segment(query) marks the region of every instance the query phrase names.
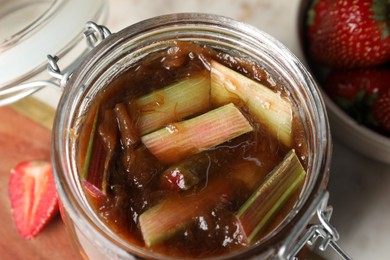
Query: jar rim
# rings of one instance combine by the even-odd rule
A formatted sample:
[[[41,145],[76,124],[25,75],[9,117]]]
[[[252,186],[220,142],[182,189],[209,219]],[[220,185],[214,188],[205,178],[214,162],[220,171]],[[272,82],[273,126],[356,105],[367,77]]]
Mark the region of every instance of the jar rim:
[[[82,107],[75,101],[83,96],[79,88],[69,86],[82,86],[84,91],[88,86],[83,79],[90,76],[91,70],[98,68],[102,71],[102,59],[114,59],[117,55],[115,47],[142,43],[142,40],[148,39],[157,31],[167,35],[175,30],[175,37],[178,38],[178,31],[182,25],[188,30],[190,25],[197,29],[207,30],[220,33],[218,30],[222,30],[226,34],[217,34],[221,37],[229,37],[237,34],[242,41],[248,41],[252,44],[260,44],[256,41],[261,40],[261,44],[267,44],[278,57],[283,57],[283,63],[292,68],[294,73],[300,74],[301,80],[308,92],[304,96],[309,98],[310,102],[314,102],[316,113],[311,117],[312,123],[316,124],[319,132],[313,133],[318,139],[320,150],[316,159],[311,162],[316,175],[315,179],[306,190],[298,209],[293,218],[289,219],[291,224],[311,201],[310,196],[314,196],[321,189],[325,189],[331,153],[331,142],[327,117],[323,102],[315,82],[309,73],[295,56],[283,45],[271,36],[251,26],[226,17],[211,14],[193,13],[180,13],[154,17],[130,26],[114,34],[93,50],[81,64],[70,79],[61,99],[53,130],[53,151],[66,151],[66,157],[71,156],[74,148],[67,147],[69,141],[62,131],[64,129],[69,129],[69,123],[74,123],[70,118],[76,116],[71,114],[85,109],[86,103]],[[60,196],[64,201],[65,208],[70,211],[74,218],[78,218],[81,226],[96,225],[87,221],[85,212],[80,212],[79,208],[75,209],[71,204],[77,202],[72,194],[66,194],[70,192],[69,185],[62,175],[64,171],[75,171],[76,167],[72,163],[70,158],[60,158],[59,152],[54,152],[52,158]],[[100,77],[103,72],[95,71],[94,73]],[[288,223],[281,230],[288,228]],[[263,250],[265,246],[257,246]],[[80,112],[77,117],[83,116]],[[263,244],[270,243],[271,239]],[[110,67],[115,63],[110,62]],[[152,254],[148,256],[157,257]],[[145,253],[141,250],[140,254]],[[121,247],[120,243],[116,245]]]

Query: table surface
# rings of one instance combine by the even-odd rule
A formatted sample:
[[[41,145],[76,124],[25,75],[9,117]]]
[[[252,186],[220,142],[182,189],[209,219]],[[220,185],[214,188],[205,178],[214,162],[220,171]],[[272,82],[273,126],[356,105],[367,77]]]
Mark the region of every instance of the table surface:
[[[390,165],[380,163],[358,154],[335,139],[334,144],[329,190],[331,195],[330,201],[334,208],[332,223],[338,230],[341,236],[339,243],[354,259],[388,259],[390,252],[390,222],[388,218],[390,214]],[[302,55],[298,47],[296,23],[299,0],[293,0],[208,0],[194,0],[190,1],[176,0],[157,0],[151,1],[129,0],[108,0],[109,8],[109,17],[107,23],[107,27],[114,32],[141,20],[163,14],[177,12],[204,12],[225,15],[253,25],[278,39],[300,58]],[[54,100],[54,106],[59,94],[43,90],[35,96],[43,100]],[[329,259],[337,259],[333,254],[325,253]]]
[[[42,233],[32,240],[26,240],[20,237],[12,219],[11,208],[8,193],[8,183],[10,171],[17,163],[27,160],[50,160],[51,134],[50,129],[42,125],[41,122],[46,121],[50,121],[51,116],[45,119],[44,108],[38,112],[40,116],[36,118],[39,122],[34,121],[19,113],[14,109],[10,107],[0,107],[0,149],[0,217],[2,225],[0,229],[0,259],[8,260],[29,259],[34,259],[38,260],[43,259],[81,259],[76,249],[72,244],[64,225],[58,214],[44,229]],[[17,105],[25,108],[35,106],[34,104],[24,102]],[[46,110],[53,115],[52,111]]]

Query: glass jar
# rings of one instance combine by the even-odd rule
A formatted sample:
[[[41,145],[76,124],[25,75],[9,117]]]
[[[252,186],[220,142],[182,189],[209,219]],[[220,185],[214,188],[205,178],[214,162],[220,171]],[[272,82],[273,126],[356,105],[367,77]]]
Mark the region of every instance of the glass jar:
[[[127,243],[111,230],[101,221],[88,202],[80,183],[77,161],[78,137],[86,116],[97,95],[106,88],[109,83],[125,72],[127,68],[155,50],[166,48],[167,42],[176,40],[195,41],[219,49],[239,52],[258,63],[276,79],[285,85],[299,110],[299,114],[305,124],[304,129],[308,144],[309,157],[307,171],[309,176],[297,203],[282,224],[263,239],[260,243],[238,252],[234,252],[214,259],[224,259],[233,258],[290,259],[312,238],[323,237],[323,247],[330,245],[337,249],[338,234],[328,222],[332,210],[327,205],[328,194],[326,190],[328,180],[331,155],[331,140],[326,111],[315,82],[303,66],[291,52],[275,39],[251,26],[224,17],[205,14],[185,13],[157,17],[135,24],[107,37],[90,52],[75,70],[67,82],[59,104],[53,129],[53,148],[52,159],[58,191],[63,208],[62,212],[67,226],[80,249],[82,255],[90,259],[135,259],[139,258],[166,259],[170,258]],[[319,224],[308,223],[315,217]]]

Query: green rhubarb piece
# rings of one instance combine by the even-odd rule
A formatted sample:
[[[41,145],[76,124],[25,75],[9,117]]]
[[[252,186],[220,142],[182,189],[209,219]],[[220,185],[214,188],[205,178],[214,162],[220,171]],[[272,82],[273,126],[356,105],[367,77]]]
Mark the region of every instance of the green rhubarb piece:
[[[176,162],[187,157],[223,143],[248,132],[253,131],[252,127],[246,118],[242,114],[239,109],[232,104],[228,104],[191,119],[168,125],[166,127],[141,137],[141,140],[154,156],[164,163],[171,163]]]
[[[245,187],[252,192],[257,188],[259,184],[265,177],[268,172],[261,167],[258,167],[256,163],[253,161],[241,161],[231,165],[231,169],[232,173],[231,178],[244,184]]]
[[[150,208],[140,215],[139,219],[140,229],[146,246],[149,247],[159,244],[171,238],[184,229],[194,221],[195,217],[213,208],[218,204],[231,200],[234,196],[234,191],[228,181],[222,183],[217,177],[209,182],[207,186],[195,194],[181,196],[180,194],[175,193],[171,196],[167,198]]]
[[[93,150],[95,135],[97,127],[98,117],[98,109],[95,113],[89,138],[87,149],[82,170],[81,177],[84,179],[88,178],[87,177],[90,165],[90,162]]]
[[[306,174],[304,169],[294,151],[292,149],[285,157],[281,163],[276,166],[266,179],[251,196],[240,208],[236,215],[239,224],[243,233],[245,239],[248,244],[255,242],[257,236],[267,225],[283,206],[284,204],[297,189],[303,184]]]
[[[210,108],[209,100],[210,90],[210,80],[208,75],[197,75],[173,84],[162,89],[158,90],[139,98],[135,102],[136,108],[140,113],[139,121],[138,123],[140,134],[143,135],[159,129],[165,125],[179,121],[186,117],[206,111]]]
[[[136,131],[135,126],[132,119],[128,113],[126,105],[123,103],[119,103],[115,105],[114,110],[117,120],[118,123],[121,140],[122,145],[125,149],[134,147],[139,141],[139,137]]]
[[[108,191],[109,181],[108,183],[109,175],[109,169],[110,165],[113,155],[116,143],[115,141],[116,135],[111,136],[107,139],[108,135],[103,129],[108,129],[107,124],[112,114],[107,111],[104,114],[104,118],[103,122],[99,126],[98,122],[99,114],[98,109],[96,113],[95,113],[89,137],[88,145],[85,158],[84,163],[82,170],[81,177],[84,181],[84,183],[88,183],[92,186],[99,190],[102,194],[106,195]],[[111,132],[116,133],[115,129],[110,129]]]
[[[103,169],[103,173],[99,172],[99,171],[94,174],[102,174],[101,186],[101,190],[103,194],[107,194],[109,187],[109,181],[110,177],[109,175],[109,171],[116,147],[118,143],[118,126],[114,111],[112,109],[108,109],[104,112],[103,121],[99,125],[98,130],[99,136],[101,140],[104,145],[105,151],[100,151],[105,154]]]
[[[218,205],[220,208],[224,203],[228,204],[241,194],[246,190],[250,193],[255,187],[256,183],[259,183],[264,176],[254,162],[234,162],[233,164],[225,168],[227,172],[225,177],[221,180],[219,176],[199,184],[203,185],[196,194],[191,191],[180,193],[170,193],[170,196],[159,202],[141,214],[139,219],[140,229],[145,243],[148,248],[168,240],[177,234],[184,231],[190,225],[191,225],[196,217],[209,211]],[[237,185],[238,181],[241,185]]]
[[[245,105],[256,121],[267,127],[271,134],[287,147],[291,147],[292,143],[292,123],[293,119],[292,108],[292,104],[283,97],[265,86],[229,68],[222,65],[215,61],[211,61],[211,79],[210,84],[211,92],[210,96],[212,103],[220,105],[232,102],[238,105]]]

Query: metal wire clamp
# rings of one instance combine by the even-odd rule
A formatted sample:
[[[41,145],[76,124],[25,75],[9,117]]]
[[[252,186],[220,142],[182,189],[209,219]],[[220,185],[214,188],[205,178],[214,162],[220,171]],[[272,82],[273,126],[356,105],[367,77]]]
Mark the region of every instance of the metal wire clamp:
[[[75,70],[79,65],[88,51],[78,58],[63,72],[60,69],[58,65],[59,58],[57,56],[47,55],[48,63],[47,70],[53,78],[49,80],[41,80],[23,83],[13,86],[8,86],[0,89],[0,106],[8,105],[26,97],[46,87],[63,88]],[[86,23],[83,34],[87,42],[88,50],[91,50],[111,34],[108,28],[102,25],[98,25],[92,21]],[[56,83],[55,80],[59,80],[59,83]]]
[[[352,259],[337,243],[340,237],[337,231],[330,223],[330,219],[333,211],[332,207],[328,205],[329,196],[329,192],[325,191],[318,195],[316,199],[312,203],[300,220],[295,226],[290,234],[287,238],[285,244],[279,249],[279,258],[285,260],[298,260],[297,255],[305,245],[313,246],[319,241],[318,249],[321,251],[327,250],[329,246],[343,259],[348,260]],[[317,240],[322,239],[322,242]],[[312,220],[313,222],[309,224]]]
[[[84,58],[86,53],[80,57],[74,62],[70,65],[66,72],[62,73],[58,65],[59,58],[57,56],[47,55],[48,63],[48,68],[49,74],[60,81],[59,87],[62,88],[64,87],[72,75],[74,71],[79,65]],[[95,23],[90,21],[86,23],[85,30],[83,34],[86,40],[89,51],[90,50],[97,46],[101,42],[111,34],[108,28],[102,25],[98,25]]]

